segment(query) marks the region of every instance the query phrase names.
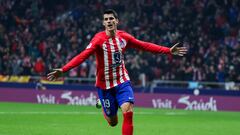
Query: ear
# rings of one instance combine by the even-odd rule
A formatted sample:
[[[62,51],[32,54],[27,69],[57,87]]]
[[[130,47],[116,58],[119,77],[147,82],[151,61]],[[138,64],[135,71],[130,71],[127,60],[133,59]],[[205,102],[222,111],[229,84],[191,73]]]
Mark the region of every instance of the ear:
[[[119,20],[117,18],[116,21],[117,25],[119,22]]]

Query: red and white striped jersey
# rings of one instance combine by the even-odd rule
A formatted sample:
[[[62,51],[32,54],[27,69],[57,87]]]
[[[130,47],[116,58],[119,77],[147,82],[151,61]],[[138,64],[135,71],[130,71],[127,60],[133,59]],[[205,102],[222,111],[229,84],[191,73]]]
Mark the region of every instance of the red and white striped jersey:
[[[154,53],[158,53],[171,54],[169,49],[170,48],[161,46],[151,43],[138,40],[129,34],[123,31],[118,30],[115,37],[109,37],[106,33],[105,31],[100,32],[96,34],[93,38],[90,43],[83,52],[76,56],[69,62],[64,66],[62,68],[63,72],[66,72],[75,67],[79,65],[90,56],[90,55],[95,53],[96,57],[97,68],[96,77],[96,87],[98,87],[102,89],[109,89],[118,85],[130,79],[124,63],[124,60],[123,55],[126,49],[129,48],[134,48],[152,52]]]

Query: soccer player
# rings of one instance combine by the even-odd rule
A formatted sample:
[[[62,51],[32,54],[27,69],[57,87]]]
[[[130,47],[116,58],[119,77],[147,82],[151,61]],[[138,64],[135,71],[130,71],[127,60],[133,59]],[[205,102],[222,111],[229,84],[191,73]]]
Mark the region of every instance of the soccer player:
[[[134,48],[155,53],[183,56],[187,51],[186,47],[177,47],[178,44],[175,44],[172,48],[165,47],[151,43],[138,40],[126,32],[117,29],[118,24],[119,22],[117,13],[113,10],[109,9],[103,13],[103,23],[105,30],[98,33],[94,36],[89,44],[83,52],[76,56],[71,60],[66,65],[61,68],[57,69],[53,69],[53,71],[46,76],[50,80],[54,80],[62,74],[79,65],[91,55],[94,54],[96,55],[97,68],[96,77],[96,87],[98,91],[98,95],[102,104],[103,112],[105,118],[109,124],[109,125],[113,127],[117,125],[118,121],[117,112],[119,107],[121,108],[123,116],[122,131],[122,135],[133,135],[133,111],[134,97],[133,92],[128,73],[125,67],[123,54],[127,48]]]

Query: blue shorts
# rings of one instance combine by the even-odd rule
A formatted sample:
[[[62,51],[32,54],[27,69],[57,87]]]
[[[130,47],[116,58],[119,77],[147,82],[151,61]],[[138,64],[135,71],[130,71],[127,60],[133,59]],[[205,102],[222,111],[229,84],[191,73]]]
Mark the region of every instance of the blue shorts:
[[[133,92],[130,81],[127,81],[123,83],[118,85],[118,86],[112,88],[108,90],[103,90],[99,88],[97,88],[98,90],[98,95],[99,97],[104,111],[107,116],[115,116],[117,113],[118,109],[123,103],[127,102],[134,103],[134,97]]]

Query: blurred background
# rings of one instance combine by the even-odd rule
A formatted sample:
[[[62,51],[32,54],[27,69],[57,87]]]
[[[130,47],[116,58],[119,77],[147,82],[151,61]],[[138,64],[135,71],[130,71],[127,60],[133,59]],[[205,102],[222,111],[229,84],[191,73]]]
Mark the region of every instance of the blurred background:
[[[240,101],[240,0],[0,0],[0,135],[74,135],[78,134],[85,135],[115,135],[120,134],[121,128],[122,116],[119,112],[119,125],[110,129],[102,116],[102,110],[95,107],[98,96],[95,86],[95,79],[96,65],[94,56],[90,56],[84,63],[66,73],[63,77],[53,82],[46,79],[46,75],[54,68],[60,68],[72,58],[84,50],[96,33],[103,30],[102,21],[102,12],[109,8],[116,10],[119,15],[120,23],[119,28],[133,35],[138,39],[169,47],[178,42],[188,48],[188,54],[183,57],[174,56],[172,60],[165,55],[159,55],[128,49],[125,54],[125,63],[133,85],[135,101],[134,118],[136,130],[133,131],[138,135],[175,135],[181,132],[185,135],[227,135],[239,135]]]
[[[138,39],[170,47],[176,42],[180,42],[182,46],[188,47],[189,51],[185,57],[175,57],[171,60],[167,57],[163,55],[157,55],[145,52],[129,50],[125,55],[125,62],[134,86],[149,88],[156,86],[172,87],[171,86],[194,88],[218,88],[230,90],[239,90],[240,72],[240,1],[236,0],[171,0],[167,1],[163,0],[127,0],[123,1],[113,0],[72,0],[68,1],[64,0],[0,0],[0,82],[40,82],[39,87],[43,83],[52,83],[45,80],[46,75],[51,69],[61,67],[76,55],[83,51],[95,33],[104,30],[102,23],[102,13],[105,9],[110,8],[116,10],[119,15],[120,21],[119,29],[123,30],[133,35]],[[74,83],[81,84],[94,84],[96,68],[95,67],[95,58],[92,56],[78,67],[71,70],[61,79],[55,83],[66,84]]]

